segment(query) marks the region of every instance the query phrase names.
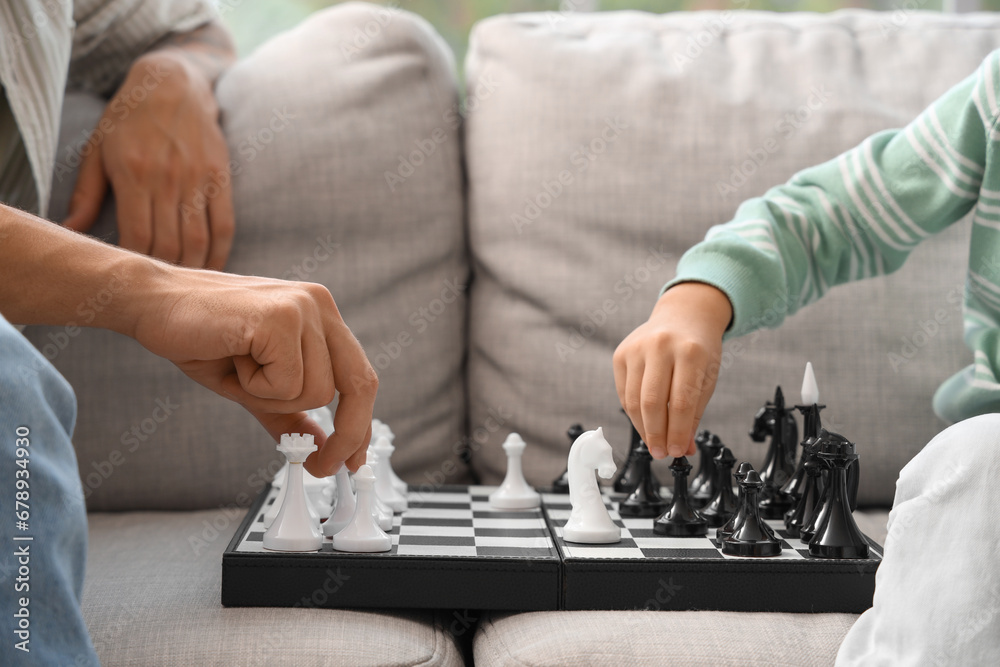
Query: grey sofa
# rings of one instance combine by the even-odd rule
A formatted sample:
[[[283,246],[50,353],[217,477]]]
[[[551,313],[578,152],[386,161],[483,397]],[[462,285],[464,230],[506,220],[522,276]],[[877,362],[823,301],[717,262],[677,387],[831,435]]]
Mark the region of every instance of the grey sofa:
[[[604,426],[621,462],[627,446],[627,424],[618,407],[609,360],[616,344],[645,317],[680,255],[741,202],[807,166],[832,157],[879,129],[902,126],[1000,44],[1000,19],[990,15],[846,11],[825,15],[740,12],[511,15],[488,19],[473,30],[461,102],[452,55],[424,21],[397,9],[352,3],[316,15],[239,62],[218,85],[223,124],[233,156],[238,232],[229,270],[318,281],[328,285],[382,378],[376,413],[397,432],[396,469],[410,483],[498,483],[504,470],[503,437],[516,429],[530,445],[523,462],[530,482],[547,485],[565,466],[567,425]],[[414,665],[747,664],[749,655],[759,664],[830,664],[853,615],[748,614],[672,610],[651,592],[649,609],[624,612],[479,613],[223,608],[219,602],[221,554],[251,500],[279,466],[273,443],[250,417],[120,336],[85,329],[53,361],[75,386],[81,406],[75,440],[90,513],[90,548],[83,608],[100,657],[106,665]],[[764,448],[745,437],[752,415],[780,383],[795,398],[806,360],[816,367],[827,426],[857,441],[863,462],[859,523],[881,540],[898,470],[943,426],[929,411],[936,384],[968,361],[953,295],[963,278],[969,226],[961,224],[919,247],[905,268],[885,280],[843,287],[772,330],[727,343],[719,387],[703,422],[745,459],[762,461]],[[72,144],[100,113],[101,101],[77,92],[67,106],[63,143]],[[52,215],[58,220],[73,180],[67,177],[54,197]],[[43,346],[56,331],[35,326],[27,334]],[[176,406],[164,420],[152,420],[157,399]],[[96,233],[114,240],[113,221],[106,218]]]

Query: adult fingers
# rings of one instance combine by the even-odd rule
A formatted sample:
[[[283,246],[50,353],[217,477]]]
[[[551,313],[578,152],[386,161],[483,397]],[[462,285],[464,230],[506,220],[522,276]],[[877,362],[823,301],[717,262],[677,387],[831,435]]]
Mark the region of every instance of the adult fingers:
[[[152,201],[148,191],[131,182],[126,182],[122,179],[113,179],[111,184],[114,191],[117,208],[117,218],[119,233],[119,245],[124,248],[138,252],[149,256],[152,243],[153,234],[152,225]]]
[[[227,175],[216,178],[206,188],[218,187],[218,193],[212,192],[215,196],[208,197],[209,250],[206,262],[207,268],[222,271],[225,266],[231,251],[235,230],[235,219],[232,199],[231,178]]]
[[[210,234],[209,222],[202,189],[193,186],[183,189],[184,196],[180,204],[179,226],[181,251],[180,256],[181,265],[197,268],[205,268],[209,254]]]
[[[181,243],[179,223],[179,198],[176,190],[168,185],[163,183],[154,195],[152,204],[153,218],[153,237],[151,249],[151,255],[168,262],[175,263],[179,261],[181,256]]]
[[[93,149],[82,161],[69,205],[67,217],[63,223],[67,228],[82,232],[88,231],[93,225],[97,219],[108,188],[108,182],[99,146],[88,143]]]

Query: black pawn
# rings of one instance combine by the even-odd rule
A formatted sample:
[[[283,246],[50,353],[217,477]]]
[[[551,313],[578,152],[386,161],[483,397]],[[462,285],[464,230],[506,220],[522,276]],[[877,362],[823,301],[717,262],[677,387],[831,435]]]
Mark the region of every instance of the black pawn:
[[[737,497],[733,492],[732,483],[732,469],[736,460],[729,447],[722,446],[720,453],[713,458],[716,472],[715,485],[715,494],[700,512],[710,527],[719,527],[725,524],[730,518],[734,516],[739,506]]]
[[[699,454],[699,467],[697,473],[689,482],[689,493],[693,498],[702,486],[710,481],[710,463],[707,449],[713,435],[708,430],[699,430],[695,437],[695,444]]]
[[[817,456],[828,464],[830,476],[826,516],[818,526],[815,534],[809,543],[809,555],[819,558],[860,559],[867,558],[869,554],[869,545],[856,523],[851,512],[848,485],[848,468],[857,458],[854,445],[838,434],[829,432],[826,439],[820,441],[821,449]]]
[[[771,529],[761,520],[758,504],[758,496],[764,485],[756,471],[751,470],[740,484],[744,496],[742,510],[745,515],[743,522],[727,537],[722,542],[723,554],[747,557],[764,557],[781,555],[781,545]]]
[[[645,450],[648,454],[648,449],[634,426],[630,422],[631,434],[631,440],[629,452],[620,472],[613,482],[613,488],[616,493],[630,494],[635,490],[640,480],[641,475],[636,466],[638,456],[640,451]],[[654,474],[650,470],[651,482],[659,488],[660,484]]]
[[[705,446],[703,456],[707,461],[707,467],[709,476],[696,492],[689,489],[689,495],[692,505],[700,510],[708,504],[716,494],[717,479],[715,459],[722,450],[724,446],[717,435],[711,435]]]
[[[674,459],[670,466],[670,470],[674,477],[674,486],[673,503],[665,513],[654,521],[653,529],[656,534],[678,537],[690,537],[703,536],[707,534],[707,521],[689,504],[687,479],[692,468],[685,457],[679,457]]]
[[[809,444],[805,455],[807,459],[803,467],[806,477],[800,491],[800,496],[795,507],[786,514],[785,523],[788,534],[792,537],[800,537],[802,528],[810,523],[817,506],[820,494],[819,481],[823,471],[823,464],[815,459],[815,455]]]
[[[748,462],[742,462],[734,475],[737,481],[739,490],[737,499],[738,507],[737,511],[729,520],[726,524],[716,530],[716,538],[720,542],[731,534],[745,518],[744,511],[744,493],[743,488],[740,484],[753,469],[752,465]]]
[[[650,467],[652,457],[647,448],[643,446],[635,455],[634,466],[639,476],[638,484],[629,496],[619,504],[619,514],[624,517],[658,517],[667,509],[668,503],[660,494],[658,483],[654,481]]]
[[[553,493],[569,493],[568,468],[553,482],[552,489]],[[567,435],[570,441],[571,447],[578,437],[584,433],[585,429],[581,424],[573,424],[567,431]]]

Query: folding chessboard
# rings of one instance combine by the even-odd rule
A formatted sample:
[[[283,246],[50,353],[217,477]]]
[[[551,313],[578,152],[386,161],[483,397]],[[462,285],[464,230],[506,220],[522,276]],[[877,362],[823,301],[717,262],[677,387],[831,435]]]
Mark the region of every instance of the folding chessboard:
[[[278,490],[268,486],[255,502],[223,555],[222,603],[227,606],[293,606],[405,608],[463,608],[507,610],[592,609],[699,609],[806,612],[859,612],[871,607],[875,572],[881,559],[882,549],[872,541],[868,560],[832,560],[809,557],[807,545],[788,537],[779,521],[771,524],[784,542],[781,556],[766,558],[743,558],[724,555],[711,529],[707,538],[670,538],[653,534],[652,519],[620,518],[615,496],[604,498],[613,519],[623,528],[621,543],[606,545],[582,545],[563,542],[560,532],[571,511],[567,495],[543,494],[542,509],[502,512],[489,508],[488,497],[495,487],[444,487],[428,492],[410,489],[408,510],[394,519],[391,552],[371,554],[336,553],[328,537],[319,553],[285,553],[263,550],[264,512],[276,499]]]

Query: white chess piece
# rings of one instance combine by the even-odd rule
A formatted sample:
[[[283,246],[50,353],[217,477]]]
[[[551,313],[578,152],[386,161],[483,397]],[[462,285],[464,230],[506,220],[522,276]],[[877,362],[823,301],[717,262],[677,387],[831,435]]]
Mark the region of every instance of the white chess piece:
[[[385,436],[391,445],[393,444],[395,435],[389,425],[374,418],[373,420],[372,436],[373,440],[380,434]],[[407,483],[396,474],[390,462],[388,467],[392,484],[397,490],[401,494],[406,497],[409,489]]]
[[[290,464],[287,460],[275,476],[271,485],[278,488],[279,492],[273,504],[265,511],[264,524],[269,525],[273,522],[284,503],[287,487],[287,477]],[[316,503],[310,491],[310,483],[314,484],[311,488],[315,489],[315,483],[317,479],[303,469],[303,486],[306,491],[306,500],[309,513],[318,527],[322,516],[328,515],[332,508],[327,502]]]
[[[375,497],[374,485],[375,476],[370,467],[363,464],[354,477],[357,488],[357,506],[353,517],[346,527],[333,536],[333,547],[336,551],[363,553],[385,552],[392,549],[392,538],[376,524],[372,514]]]
[[[393,523],[393,511],[381,499],[377,494],[377,490],[373,488],[374,497],[372,503],[373,515],[380,528],[384,531],[391,531]],[[367,464],[377,478],[377,471],[379,464],[378,455],[370,449],[367,453]]]
[[[502,445],[508,457],[507,469],[504,481],[498,489],[489,496],[490,506],[495,509],[527,509],[540,507],[540,495],[526,482],[522,468],[522,455],[527,443],[516,433],[510,433]]]
[[[563,540],[570,542],[597,544],[615,543],[621,541],[621,529],[612,521],[605,505],[594,472],[595,468],[600,478],[611,479],[616,470],[611,446],[604,437],[602,428],[581,434],[571,447],[568,462],[569,494],[572,507],[571,514],[562,531]]]
[[[263,536],[263,548],[271,550],[297,552],[317,551],[322,547],[323,535],[310,515],[302,479],[303,463],[309,454],[317,450],[311,434],[283,434],[277,449],[286,456],[290,464],[285,484],[285,498],[275,519]]]
[[[819,391],[815,376],[811,362],[807,362],[806,366],[801,390],[802,404],[807,406],[819,403]]]
[[[342,465],[340,469],[336,474],[337,483],[336,485],[337,495],[334,508],[328,519],[323,524],[323,534],[331,537],[344,528],[352,519],[356,506],[356,501],[346,465]]]
[[[375,440],[374,444],[370,447],[370,451],[375,453],[377,457],[378,467],[372,469],[376,476],[376,494],[395,514],[407,510],[407,499],[405,495],[401,494],[393,484],[391,478],[392,471],[389,463],[389,459],[394,449],[385,435],[381,433]]]

